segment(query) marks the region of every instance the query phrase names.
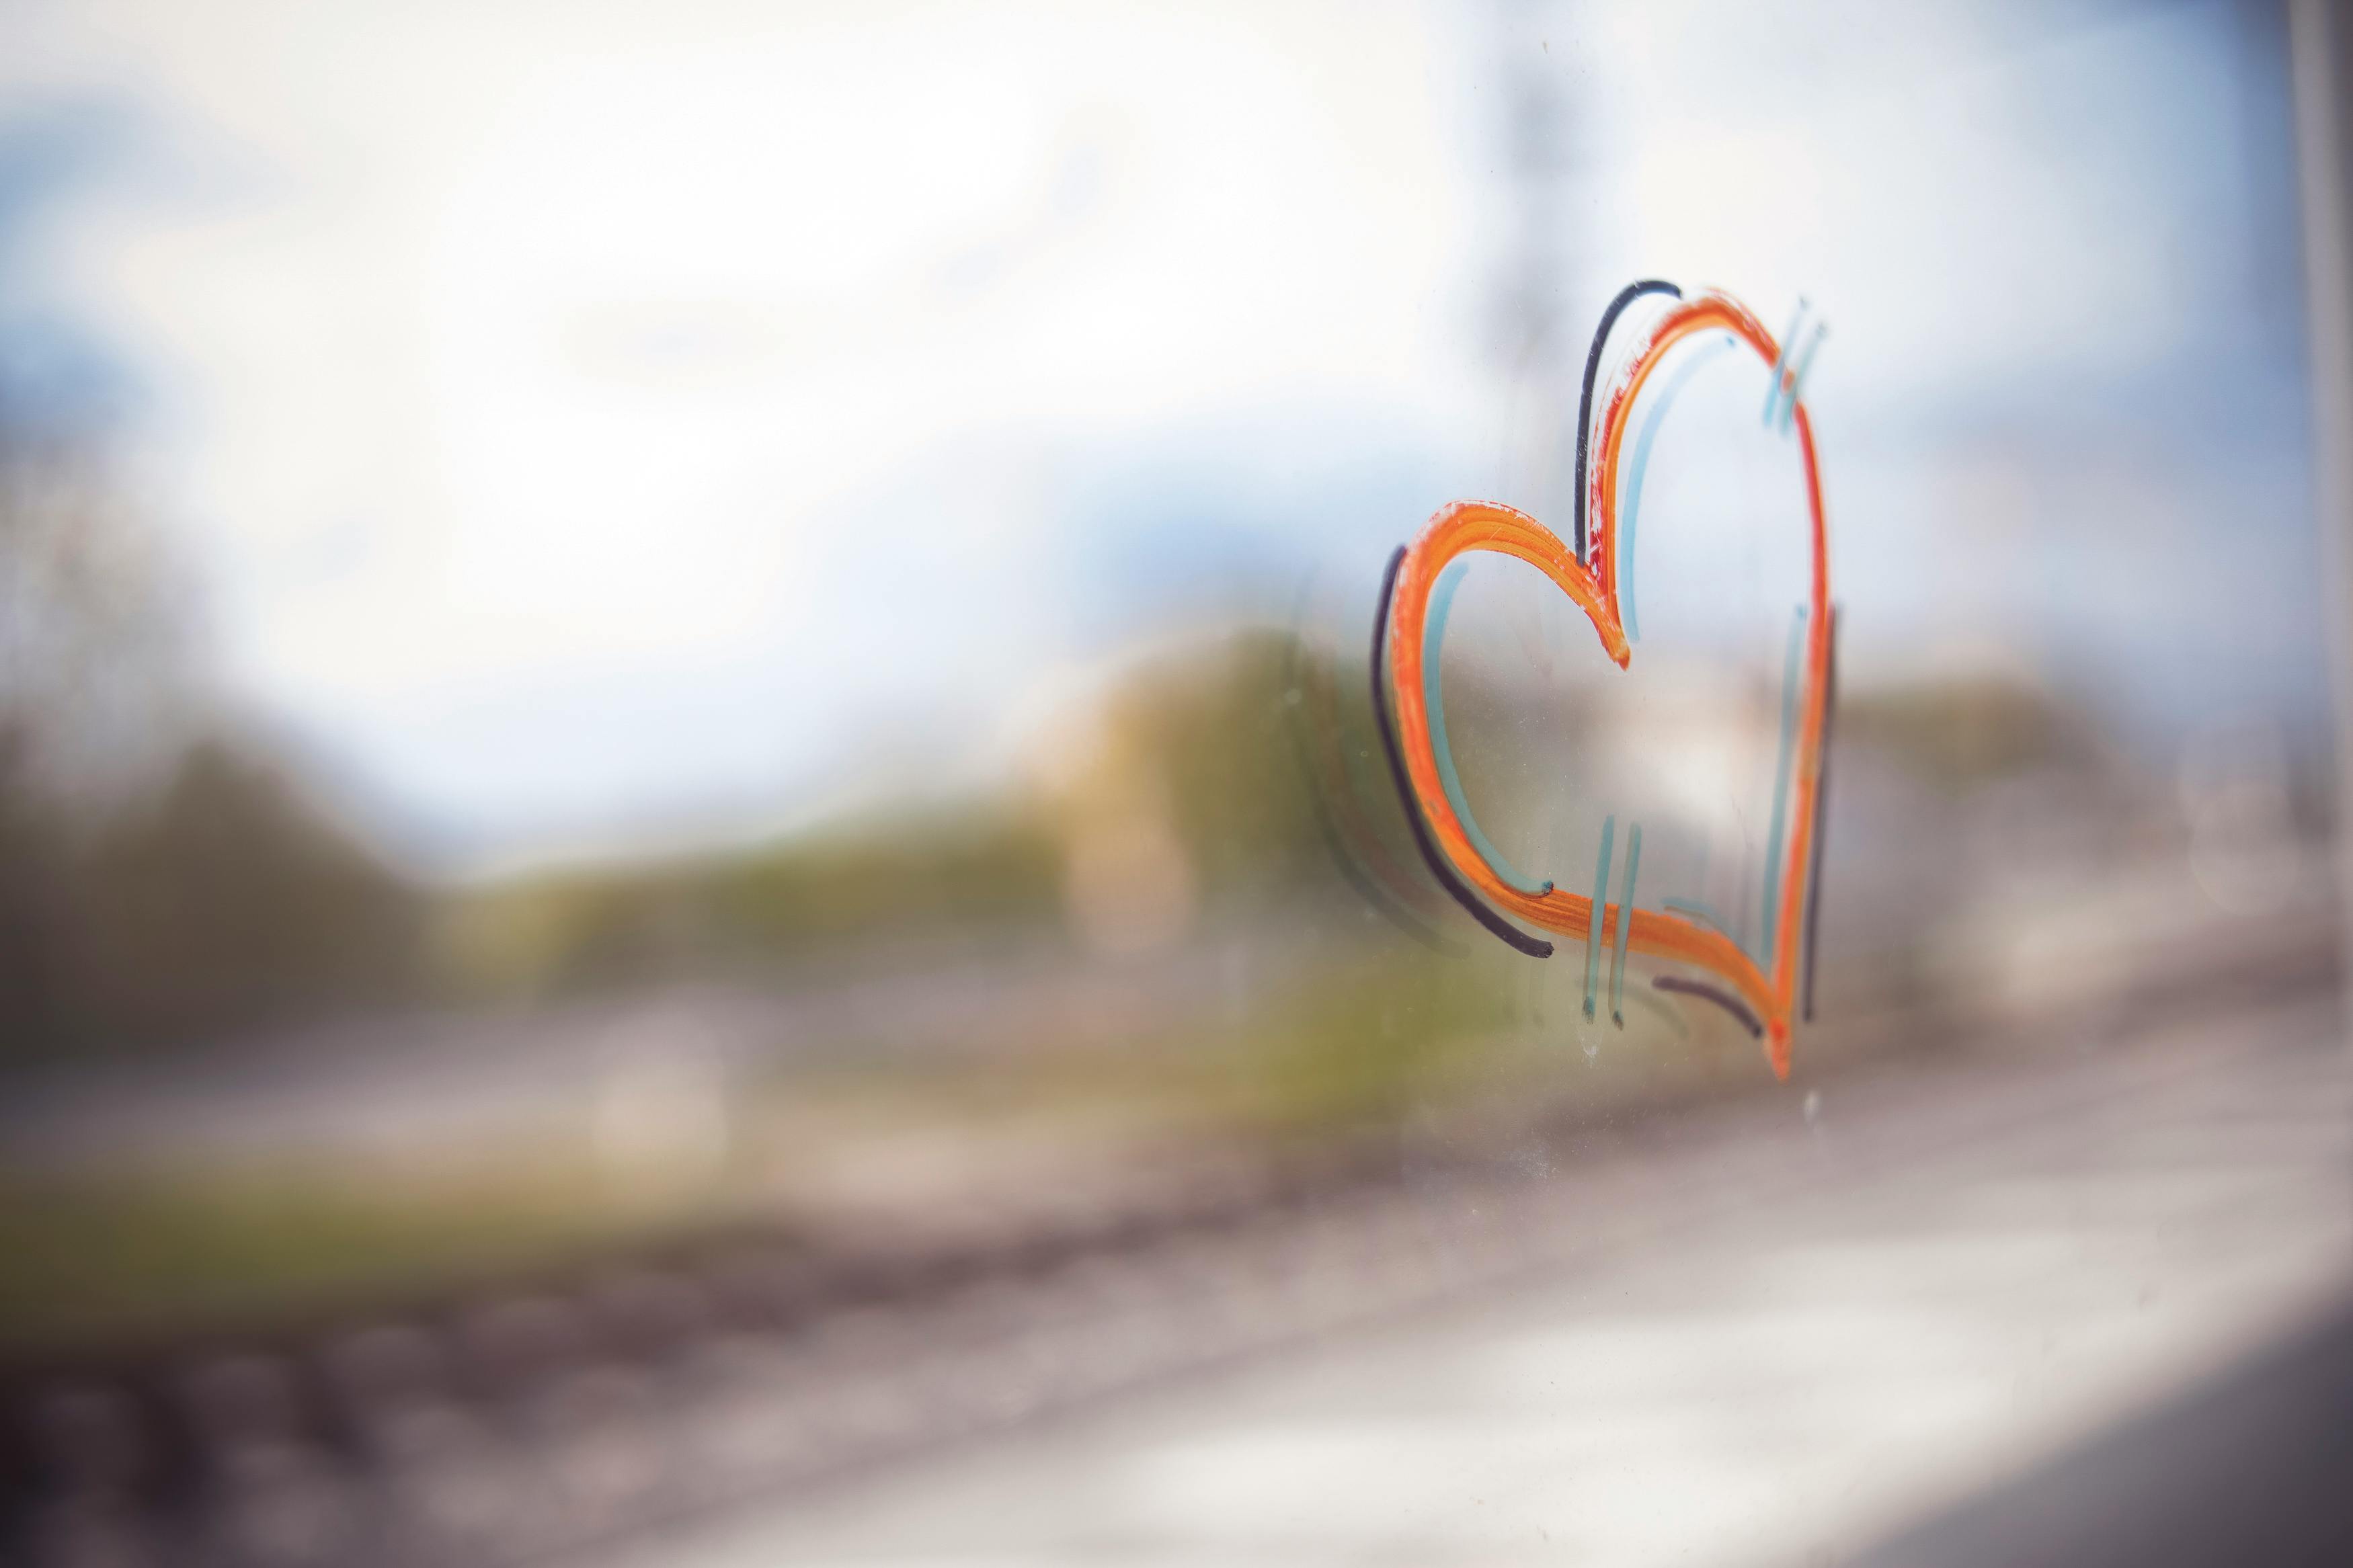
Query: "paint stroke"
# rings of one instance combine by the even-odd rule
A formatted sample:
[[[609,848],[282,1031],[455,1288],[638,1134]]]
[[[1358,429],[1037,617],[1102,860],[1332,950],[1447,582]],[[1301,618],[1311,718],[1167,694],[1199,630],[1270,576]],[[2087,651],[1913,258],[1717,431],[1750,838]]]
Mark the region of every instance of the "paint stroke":
[[[1823,692],[1823,709],[1818,758],[1813,839],[1809,869],[1801,1018],[1808,1023],[1814,1019],[1816,963],[1820,908],[1823,896],[1821,881],[1825,847],[1832,737],[1837,699],[1837,639],[1841,617],[1835,604],[1829,613],[1829,652]]]
[[[1670,896],[1662,900],[1662,907],[1701,921],[1729,937],[1733,935],[1733,927],[1720,914],[1710,906],[1699,900],[1684,899],[1679,896]]]
[[[1338,870],[1368,906],[1398,930],[1423,945],[1453,958],[1463,955],[1462,945],[1443,936],[1407,904],[1403,896],[1382,885],[1385,878],[1397,875],[1363,823],[1356,820],[1344,784],[1330,778],[1331,754],[1343,749],[1333,735],[1323,732],[1316,721],[1324,718],[1318,698],[1330,699],[1329,689],[1317,691],[1300,637],[1294,635],[1286,658],[1285,679],[1286,691],[1299,700],[1285,700],[1286,724],[1296,762],[1305,782],[1319,834]]]
[[[1787,383],[1786,373],[1789,360],[1789,351],[1803,325],[1808,309],[1808,302],[1800,297],[1781,339],[1771,369],[1767,395],[1761,413],[1761,424],[1769,430],[1775,426],[1782,393]]]
[[[1762,950],[1768,954],[1775,951],[1780,909],[1781,849],[1788,810],[1791,764],[1796,736],[1800,651],[1809,612],[1806,606],[1797,607],[1788,638],[1782,689],[1779,743],[1774,796],[1766,858],[1762,925]]]
[[[1587,934],[1587,962],[1582,1008],[1584,1017],[1589,1021],[1596,1017],[1596,1001],[1601,924],[1614,847],[1615,818],[1613,814],[1605,818],[1599,840],[1592,905],[1593,915]]]
[[[1630,929],[1642,837],[1641,823],[1630,825],[1624,879],[1616,924],[1611,975],[1611,1008],[1613,1024],[1623,1029],[1623,978],[1629,934]]]
[[[1762,1037],[1763,1025],[1740,1000],[1722,989],[1705,983],[1673,975],[1662,975],[1653,979],[1654,989],[1671,994],[1689,996],[1713,1004],[1738,1020],[1753,1038]]]
[[[1790,373],[1788,395],[1781,403],[1778,429],[1785,434],[1790,430],[1792,416],[1816,353],[1827,335],[1827,324],[1818,321],[1804,352],[1799,358]]]
[[[1535,898],[1551,892],[1554,882],[1529,879],[1514,869],[1480,827],[1469,805],[1456,767],[1446,730],[1440,667],[1443,638],[1455,594],[1468,572],[1468,563],[1458,563],[1441,576],[1430,597],[1424,653],[1424,700],[1430,728],[1430,738],[1445,794],[1475,847],[1508,886]]]
[[[1392,555],[1384,574],[1377,609],[1372,643],[1371,700],[1383,747],[1414,841],[1433,876],[1455,900],[1483,927],[1517,951],[1533,957],[1549,957],[1555,950],[1551,942],[1524,933],[1473,895],[1432,840],[1397,735],[1388,703],[1387,644],[1388,624],[1398,573],[1409,555],[1409,547],[1399,546]]]
[[[1605,309],[1589,348],[1584,371],[1578,412],[1573,485],[1573,510],[1575,555],[1579,564],[1587,563],[1588,533],[1587,477],[1592,405],[1599,369],[1609,335],[1621,315],[1637,300],[1648,294],[1662,294],[1680,300],[1683,292],[1675,284],[1661,279],[1644,279],[1627,285]]]

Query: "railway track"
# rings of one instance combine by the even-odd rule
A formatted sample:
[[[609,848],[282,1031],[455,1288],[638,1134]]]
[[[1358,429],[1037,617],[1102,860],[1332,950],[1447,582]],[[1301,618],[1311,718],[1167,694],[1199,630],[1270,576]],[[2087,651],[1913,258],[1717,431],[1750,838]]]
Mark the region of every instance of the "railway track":
[[[1534,1116],[1491,1142],[1441,1140],[1401,1160],[1396,1142],[1203,1163],[1152,1203],[977,1243],[830,1248],[752,1230],[690,1238],[572,1274],[257,1334],[19,1373],[0,1394],[7,1439],[7,1550],[37,1568],[492,1565],[562,1559],[650,1528],[756,1499],[775,1499],[1162,1381],[1646,1246],[1695,1215],[1736,1210],[1821,1179],[1812,1105],[1803,1088],[1595,1121],[1568,1111]],[[2144,966],[2139,984],[2078,1016],[1961,1042],[1933,1020],[1861,1025],[1814,1087],[1882,1114],[1841,1120],[1841,1169],[1863,1172],[1979,1135],[2026,1098],[2055,1113],[2095,1100],[2137,1071],[2147,1019],[2206,1008],[2322,1005],[2334,990],[2330,950],[2311,943],[2224,981],[2178,963]],[[2036,1044],[2089,1029],[2108,1045],[2055,1054]]]

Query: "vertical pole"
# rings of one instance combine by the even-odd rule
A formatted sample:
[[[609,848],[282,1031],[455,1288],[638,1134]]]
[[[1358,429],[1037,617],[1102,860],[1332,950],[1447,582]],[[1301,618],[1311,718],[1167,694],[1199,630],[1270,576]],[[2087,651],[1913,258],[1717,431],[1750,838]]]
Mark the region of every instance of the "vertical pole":
[[[2341,96],[2353,83],[2348,47],[2353,45],[2353,16],[2342,0],[2287,0],[2306,289],[2313,415],[2314,481],[2327,617],[2337,764],[2335,849],[2339,914],[2340,985],[2353,988],[2353,238],[2347,226],[2353,211],[2353,115]]]

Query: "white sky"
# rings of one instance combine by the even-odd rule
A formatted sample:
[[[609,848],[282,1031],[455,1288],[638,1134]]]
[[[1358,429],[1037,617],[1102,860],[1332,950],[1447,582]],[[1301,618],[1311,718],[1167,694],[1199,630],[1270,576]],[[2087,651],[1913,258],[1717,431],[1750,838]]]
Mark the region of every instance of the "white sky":
[[[892,608],[839,579],[837,530],[876,528],[867,492],[892,491],[891,552],[954,568],[973,594],[1018,595],[1039,545],[1041,462],[1219,414],[1398,405],[1419,426],[1460,402],[1455,167],[1438,102],[1445,45],[1411,6],[1242,5],[920,6],[86,5],[18,19],[36,47],[9,51],[21,91],[121,90],[160,128],[174,179],[81,204],[55,243],[76,300],[131,347],[170,413],[173,510],[198,542],[229,682],[343,752],[395,802],[435,818],[620,817],[706,796],[754,795],[817,765],[836,706],[803,688],[860,686],[841,634]],[[1067,651],[1016,616],[973,655],[903,627],[935,683],[968,706],[971,677],[1016,679]]]
[[[920,773],[964,761],[1097,642],[1061,561],[1092,477],[1165,470],[1276,496],[1314,491],[1297,532],[1402,539],[1446,493],[1400,493],[1396,516],[1351,517],[1301,471],[1401,465],[1461,494],[1496,483],[1499,395],[1481,315],[1507,232],[1496,61],[1535,59],[1576,108],[1576,321],[1637,271],[1735,287],[1776,323],[1802,289],[1833,322],[1814,392],[1847,433],[2012,379],[2163,377],[2229,325],[2200,311],[2242,282],[2228,208],[2242,125],[2211,6],[2008,39],[2005,7],[1618,5],[1497,14],[1408,4],[581,5],[87,0],[0,17],[0,91],[16,106],[98,99],[132,112],[137,154],[47,214],[38,239],[48,286],[125,353],[154,398],[144,421],[162,508],[202,569],[225,683],[323,756],[388,824],[463,859],[540,850],[709,816],[739,822],[831,798],[878,754]],[[1860,505],[1842,550],[1890,603],[1987,637],[2015,628],[1938,562],[1952,497],[2038,490],[2001,455],[1850,439],[1833,498]]]

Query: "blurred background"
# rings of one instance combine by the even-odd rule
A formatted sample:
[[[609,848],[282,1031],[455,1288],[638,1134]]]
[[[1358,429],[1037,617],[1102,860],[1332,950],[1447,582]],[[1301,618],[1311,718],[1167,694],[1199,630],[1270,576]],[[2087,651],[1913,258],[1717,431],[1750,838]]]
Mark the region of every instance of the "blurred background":
[[[2345,1433],[2164,1414],[2291,1341],[2307,1394],[2353,1279],[2331,858],[2335,751],[2292,26],[2282,0],[1282,3],[871,5],[0,1],[0,1550],[29,1563],[1024,1562],[2019,1562],[1988,1520],[2157,1533],[2188,1429],[2287,1481],[2347,1456]],[[1819,910],[1819,1003],[1785,1086],[1731,1020],[1644,995],[1620,1027],[1577,1011],[1583,950],[1525,960],[1472,926],[1421,872],[1372,734],[1365,669],[1386,557],[1451,500],[1519,504],[1567,534],[1579,377],[1602,306],[1638,276],[1729,289],[1778,331],[1802,300],[1829,333],[1805,380],[1826,480],[1841,669]],[[1446,672],[1465,784],[1524,870],[1581,877],[1554,827],[1645,734],[1594,696],[1607,674],[1570,607],[1512,567],[1475,570]],[[1755,432],[1759,366],[1657,454],[1644,572],[1668,639],[1677,564],[1789,524],[1788,458]],[[1766,454],[1726,476],[1708,420]]]

